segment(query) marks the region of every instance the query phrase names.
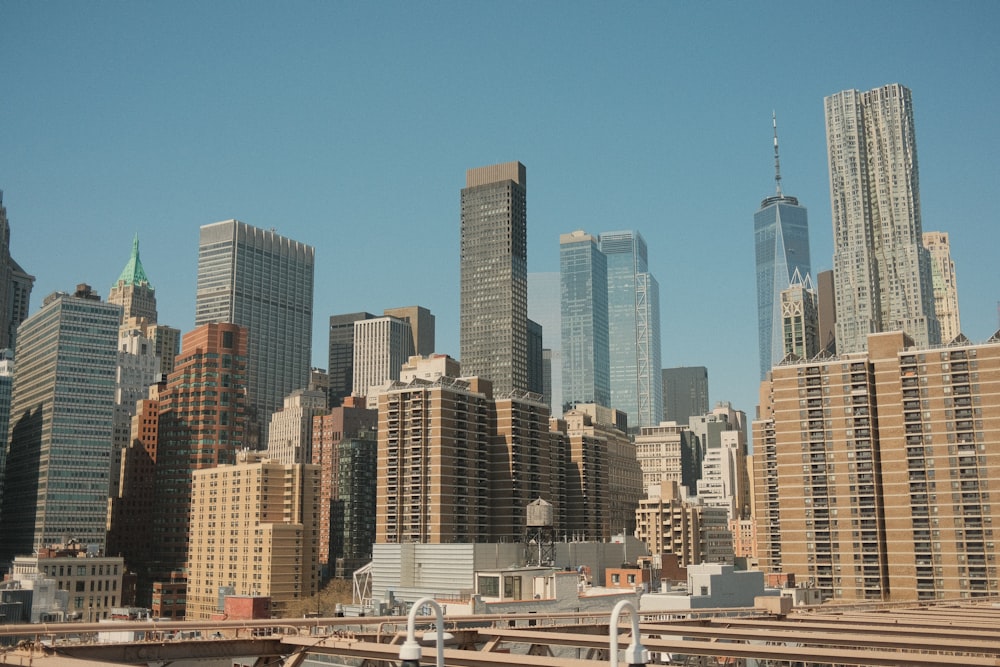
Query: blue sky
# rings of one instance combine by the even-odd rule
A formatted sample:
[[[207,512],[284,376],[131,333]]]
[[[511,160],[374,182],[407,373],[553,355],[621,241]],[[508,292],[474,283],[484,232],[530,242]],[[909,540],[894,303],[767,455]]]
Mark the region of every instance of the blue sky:
[[[330,314],[420,304],[436,313],[438,350],[459,357],[459,195],[467,168],[520,159],[528,173],[529,272],[557,271],[559,233],[637,229],[648,242],[650,269],[661,285],[663,365],[707,365],[712,401],[727,400],[753,417],[758,394],[752,217],[762,198],[774,193],[771,112],[778,112],[783,190],[809,209],[813,270],[832,268],[832,250],[822,97],[897,82],[913,89],[924,229],[949,231],[958,274],[963,331],[973,340],[985,340],[997,330],[1000,156],[999,3],[993,2],[475,2],[7,2],[0,7],[0,183],[12,230],[12,254],[35,279],[32,313],[47,294],[87,281],[105,298],[139,234],[143,263],[157,291],[161,320],[188,332],[193,326],[198,227],[233,217],[312,245],[317,248],[314,365],[326,367],[327,319]]]

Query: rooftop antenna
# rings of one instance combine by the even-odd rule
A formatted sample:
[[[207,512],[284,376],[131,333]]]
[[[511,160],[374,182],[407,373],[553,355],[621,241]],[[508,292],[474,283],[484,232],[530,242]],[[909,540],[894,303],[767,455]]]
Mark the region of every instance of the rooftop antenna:
[[[779,153],[778,137],[777,132],[776,115],[775,111],[772,111],[772,120],[774,136],[774,148],[775,170],[776,193],[778,197],[782,197]]]

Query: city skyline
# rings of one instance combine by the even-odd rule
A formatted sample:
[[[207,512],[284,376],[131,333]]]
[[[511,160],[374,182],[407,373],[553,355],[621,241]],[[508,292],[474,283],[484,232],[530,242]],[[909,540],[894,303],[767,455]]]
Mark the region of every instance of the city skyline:
[[[843,9],[822,6],[807,22],[795,6],[640,6],[613,16],[589,4],[568,18],[559,6],[525,9],[516,19],[490,7],[474,7],[461,18],[442,6],[421,17],[403,5],[388,13],[369,8],[304,5],[297,17],[262,5],[236,15],[221,5],[186,13],[151,7],[120,12],[108,6],[14,5],[4,15],[6,94],[19,101],[1,109],[0,182],[11,227],[11,253],[35,280],[31,314],[48,294],[87,281],[105,298],[136,233],[142,241],[144,265],[156,286],[161,322],[186,332],[194,328],[195,229],[216,220],[237,218],[318,248],[312,364],[325,367],[329,315],[421,303],[437,316],[437,351],[459,356],[457,193],[466,168],[517,159],[533,172],[528,214],[528,271],[558,270],[558,235],[572,229],[633,228],[645,236],[661,291],[661,320],[683,314],[683,326],[663,326],[663,367],[707,365],[713,377],[711,403],[724,399],[751,413],[758,399],[751,212],[772,185],[771,112],[782,116],[783,186],[809,208],[813,271],[832,268],[832,237],[822,99],[839,91],[900,83],[912,90],[919,145],[922,229],[949,232],[959,282],[963,331],[973,341],[985,340],[997,329],[996,271],[988,253],[998,243],[1000,204],[990,199],[1000,134],[989,120],[998,93],[988,87],[968,96],[976,63],[994,61],[999,50],[988,30],[1000,15],[994,4],[972,2],[957,13],[935,3],[914,3],[903,17],[888,4],[865,8],[872,21],[835,34],[821,27],[842,21]],[[502,89],[521,102],[504,117],[489,92]],[[508,37],[481,39],[465,27],[490,23]],[[261,52],[249,47],[265,33],[274,48]],[[776,31],[784,36],[776,42],[757,38]],[[497,78],[478,75],[491,67]]]

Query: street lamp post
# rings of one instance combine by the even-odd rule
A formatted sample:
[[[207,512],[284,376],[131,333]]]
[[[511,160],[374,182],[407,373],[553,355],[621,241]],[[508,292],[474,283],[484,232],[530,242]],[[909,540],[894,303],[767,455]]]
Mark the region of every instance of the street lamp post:
[[[611,667],[618,667],[618,648],[619,644],[618,631],[619,617],[621,612],[626,609],[630,610],[632,623],[632,641],[625,651],[625,657],[628,667],[644,667],[648,659],[647,653],[640,640],[640,633],[638,613],[634,605],[627,600],[622,600],[617,603],[612,612],[609,624],[609,630],[611,661]]]
[[[436,667],[444,667],[444,658],[443,654],[444,644],[444,620],[442,608],[436,601],[429,597],[424,597],[414,603],[409,612],[407,626],[407,637],[400,649],[399,656],[401,662],[399,667],[419,667],[421,655],[421,648],[415,634],[415,620],[419,609],[428,604],[435,610],[437,635],[436,644]]]

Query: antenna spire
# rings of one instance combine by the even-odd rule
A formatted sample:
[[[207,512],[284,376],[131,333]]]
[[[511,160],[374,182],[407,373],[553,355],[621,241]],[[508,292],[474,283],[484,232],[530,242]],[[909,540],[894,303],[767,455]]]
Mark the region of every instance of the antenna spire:
[[[774,136],[774,149],[775,171],[776,193],[778,197],[782,196],[781,185],[780,163],[779,156],[779,149],[776,119],[776,113],[772,110],[772,120]]]

